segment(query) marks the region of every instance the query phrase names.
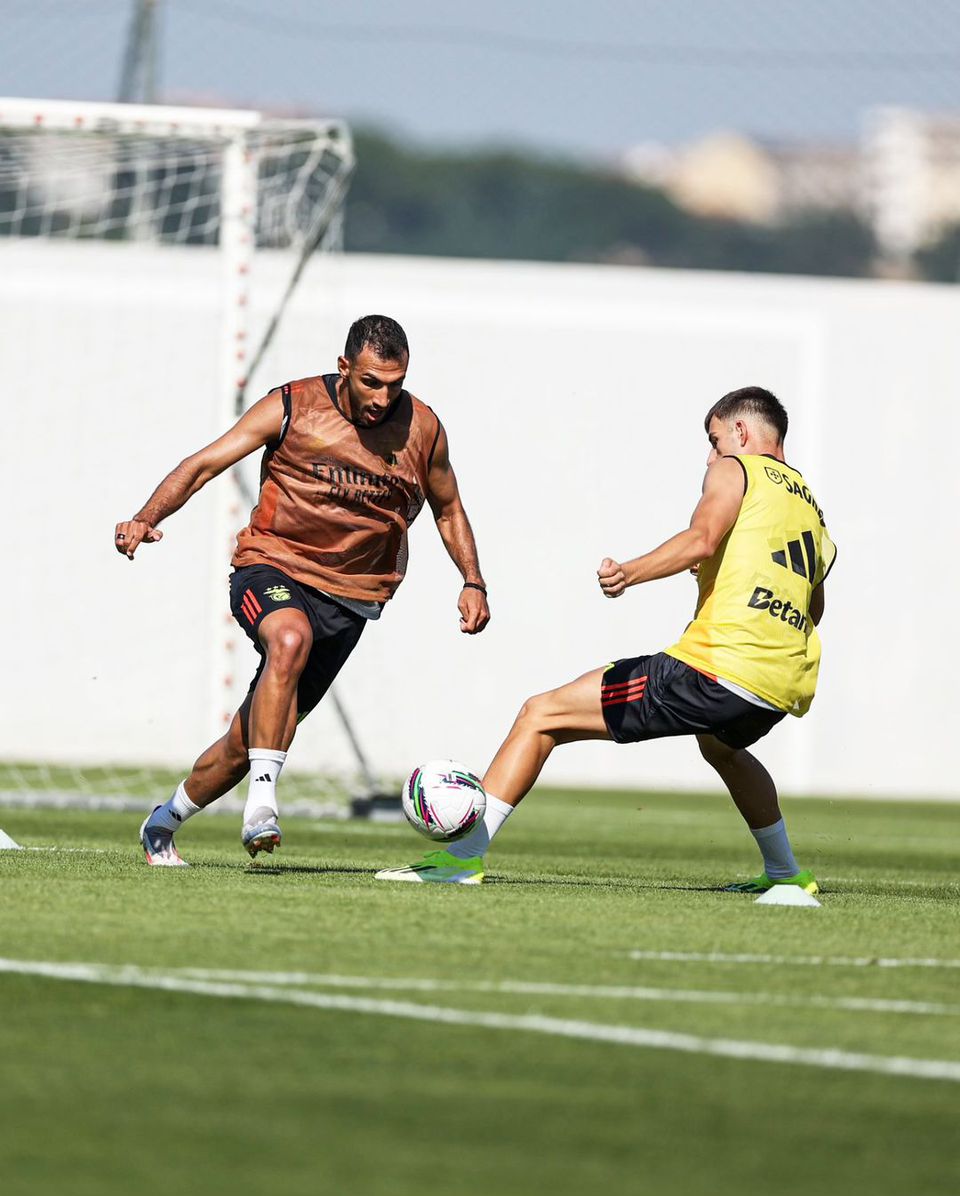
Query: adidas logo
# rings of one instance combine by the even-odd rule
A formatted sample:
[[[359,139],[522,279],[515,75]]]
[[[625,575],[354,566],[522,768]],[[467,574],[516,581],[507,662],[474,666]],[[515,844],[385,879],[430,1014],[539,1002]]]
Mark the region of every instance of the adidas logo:
[[[270,782],[271,778],[268,774],[264,774],[255,778],[255,782],[258,783]]]
[[[784,568],[791,568],[793,572],[808,579],[811,583],[815,582],[817,567],[817,556],[816,547],[813,535],[808,529],[801,533],[801,539],[789,540],[784,549],[775,550],[771,553],[772,561]]]

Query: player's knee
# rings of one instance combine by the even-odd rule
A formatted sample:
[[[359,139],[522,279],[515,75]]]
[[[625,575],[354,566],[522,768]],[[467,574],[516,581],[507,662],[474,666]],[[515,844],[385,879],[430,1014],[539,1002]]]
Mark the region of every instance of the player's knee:
[[[298,626],[289,626],[276,631],[270,638],[267,645],[268,662],[270,666],[284,672],[301,671],[306,661],[313,643],[309,631]]]
[[[734,763],[739,750],[728,747],[713,735],[697,735],[697,740],[700,751],[704,759],[715,769],[720,770]]]
[[[550,692],[529,697],[523,704],[516,718],[517,725],[533,730],[541,730],[549,721],[552,705]]]

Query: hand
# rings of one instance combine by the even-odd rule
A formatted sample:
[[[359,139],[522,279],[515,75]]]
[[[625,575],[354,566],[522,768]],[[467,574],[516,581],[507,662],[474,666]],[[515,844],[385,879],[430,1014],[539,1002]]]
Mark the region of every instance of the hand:
[[[599,583],[604,595],[610,598],[616,598],[622,595],[626,587],[626,579],[621,564],[609,558],[604,558],[597,572]]]
[[[133,560],[135,552],[141,543],[152,543],[161,540],[164,533],[142,520],[120,521],[116,526],[115,537],[115,546],[118,552]]]
[[[700,562],[690,567],[689,571],[690,575],[696,578],[698,577],[700,568]]]
[[[490,614],[486,596],[483,592],[472,587],[462,589],[458,603],[458,607],[460,614],[460,629],[463,633],[472,635],[481,632],[486,626],[490,618]]]

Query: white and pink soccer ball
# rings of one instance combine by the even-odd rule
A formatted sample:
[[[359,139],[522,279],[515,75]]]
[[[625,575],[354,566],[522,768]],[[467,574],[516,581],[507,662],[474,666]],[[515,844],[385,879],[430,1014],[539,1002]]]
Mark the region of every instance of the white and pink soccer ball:
[[[486,795],[480,779],[460,763],[445,758],[430,761],[414,769],[404,785],[402,792],[402,808],[407,819],[418,832],[435,842],[452,842],[465,836],[482,820],[486,805]]]

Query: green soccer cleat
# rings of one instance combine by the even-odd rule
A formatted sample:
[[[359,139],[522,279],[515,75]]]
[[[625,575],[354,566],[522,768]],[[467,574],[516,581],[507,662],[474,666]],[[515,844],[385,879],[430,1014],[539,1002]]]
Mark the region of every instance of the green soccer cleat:
[[[722,891],[761,894],[768,891],[776,885],[795,885],[801,887],[807,894],[816,895],[819,891],[819,885],[811,870],[804,870],[793,876],[780,879],[772,879],[764,873],[743,882],[734,882],[722,887]]]
[[[420,883],[477,884],[484,882],[483,857],[476,857],[464,860],[456,857],[446,850],[441,849],[429,852],[420,860],[408,866],[378,871],[374,879]]]

